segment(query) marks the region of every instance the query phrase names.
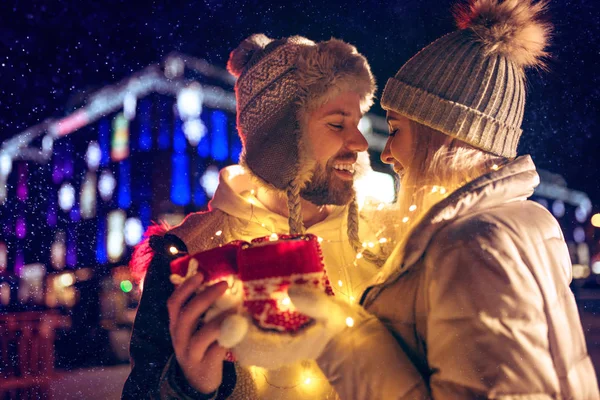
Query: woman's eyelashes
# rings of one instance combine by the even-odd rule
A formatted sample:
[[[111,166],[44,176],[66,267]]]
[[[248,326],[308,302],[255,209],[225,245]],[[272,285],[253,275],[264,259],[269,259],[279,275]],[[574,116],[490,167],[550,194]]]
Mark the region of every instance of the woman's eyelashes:
[[[341,130],[343,129],[343,125],[342,124],[332,123],[328,123],[328,124],[332,129],[337,130]]]
[[[389,137],[394,137],[398,131],[398,129],[394,129],[390,128],[389,131]]]

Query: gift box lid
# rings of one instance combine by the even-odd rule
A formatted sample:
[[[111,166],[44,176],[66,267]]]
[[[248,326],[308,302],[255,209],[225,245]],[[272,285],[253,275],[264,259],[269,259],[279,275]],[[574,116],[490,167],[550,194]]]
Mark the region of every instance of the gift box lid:
[[[237,258],[239,276],[244,281],[284,276],[290,276],[294,274],[302,274],[320,272],[324,270],[322,253],[317,237],[310,234],[304,235],[279,235],[275,240],[273,236],[253,240],[250,244],[242,245]]]
[[[237,256],[240,248],[249,243],[242,241],[234,241],[225,245],[191,255],[178,258],[170,263],[171,269],[171,273],[183,276],[187,276],[188,267],[192,258],[198,262],[198,273],[203,273],[205,282],[209,282],[224,277],[237,274],[238,270]]]

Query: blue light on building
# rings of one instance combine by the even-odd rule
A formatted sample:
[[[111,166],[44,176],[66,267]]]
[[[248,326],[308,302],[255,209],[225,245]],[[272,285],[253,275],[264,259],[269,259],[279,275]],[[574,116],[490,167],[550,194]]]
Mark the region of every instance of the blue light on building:
[[[220,110],[216,110],[212,112],[211,119],[211,134],[212,138],[211,149],[211,153],[214,160],[223,161],[227,159],[229,154],[228,143],[227,120],[226,114]]]
[[[108,261],[106,242],[106,220],[99,216],[97,222],[97,227],[96,250],[96,259],[100,265],[107,263]]]
[[[189,178],[189,160],[187,155],[174,153],[172,156],[172,174],[171,201],[176,205],[185,205],[189,203],[191,199],[191,194]]]
[[[105,167],[109,165],[110,159],[110,149],[111,127],[111,122],[109,118],[105,118],[100,120],[98,128],[98,142],[101,152],[100,166]]]
[[[152,146],[152,120],[151,115],[152,105],[149,100],[143,100],[140,102],[138,116],[139,114],[139,147],[140,151],[147,151],[151,150]]]
[[[131,192],[130,185],[131,187],[130,170],[130,159],[126,159],[121,161],[119,165],[118,193],[118,207],[123,209],[127,209],[131,204]]]

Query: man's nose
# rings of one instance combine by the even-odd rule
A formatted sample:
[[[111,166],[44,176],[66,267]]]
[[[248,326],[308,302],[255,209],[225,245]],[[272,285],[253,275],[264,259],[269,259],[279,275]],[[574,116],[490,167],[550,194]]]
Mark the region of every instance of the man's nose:
[[[353,129],[348,135],[346,139],[346,148],[351,151],[356,152],[362,152],[368,150],[368,143],[366,139],[363,135],[361,131],[357,127]]]

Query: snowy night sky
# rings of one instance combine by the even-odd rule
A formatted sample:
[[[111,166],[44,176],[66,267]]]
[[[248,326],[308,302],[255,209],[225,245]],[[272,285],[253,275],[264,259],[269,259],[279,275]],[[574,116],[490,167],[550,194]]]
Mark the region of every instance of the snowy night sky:
[[[300,34],[317,41],[335,36],[352,43],[368,58],[381,89],[402,64],[424,46],[454,28],[450,10],[452,2],[447,0],[413,0],[341,2],[322,0],[272,3],[262,0],[238,1],[133,1],[1,0],[0,8],[0,141],[50,117],[60,117],[81,104],[82,96],[127,77],[150,64],[162,61],[173,50],[205,59],[224,68],[230,51],[243,39],[253,33],[262,32],[273,38]],[[523,136],[519,150],[520,154],[530,153],[539,167],[562,174],[571,188],[585,191],[589,194],[597,210],[600,205],[600,148],[599,121],[600,78],[597,72],[600,59],[600,3],[596,0],[555,0],[550,3],[549,18],[555,26],[548,72],[530,72]],[[373,112],[384,115],[377,105]]]

